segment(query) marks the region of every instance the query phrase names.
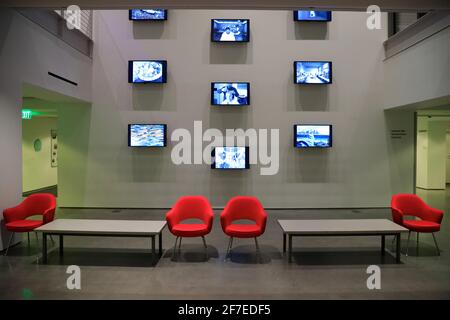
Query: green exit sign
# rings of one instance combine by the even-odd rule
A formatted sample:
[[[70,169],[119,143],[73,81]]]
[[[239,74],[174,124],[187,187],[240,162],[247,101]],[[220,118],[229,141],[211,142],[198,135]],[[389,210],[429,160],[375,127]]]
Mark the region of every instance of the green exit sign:
[[[24,109],[22,111],[22,119],[32,119],[33,114],[32,110]]]

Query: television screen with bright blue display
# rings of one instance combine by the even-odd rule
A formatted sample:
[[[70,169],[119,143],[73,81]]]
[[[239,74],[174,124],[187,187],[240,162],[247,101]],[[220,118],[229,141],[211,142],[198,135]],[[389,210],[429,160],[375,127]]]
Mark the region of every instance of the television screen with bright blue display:
[[[131,147],[166,147],[167,126],[164,124],[128,124],[128,145]]]
[[[250,26],[249,28],[250,21],[247,19],[213,19],[211,22],[211,41],[216,42],[248,42],[249,38]]]
[[[297,21],[331,21],[332,14],[331,11],[313,11],[295,10],[294,13],[294,20]]]
[[[163,60],[143,60],[139,61],[129,61],[129,83],[166,83],[167,62]]]
[[[148,20],[167,20],[167,10],[163,9],[133,9],[129,10],[129,20],[143,21]]]
[[[215,82],[211,84],[211,105],[250,105],[250,84],[246,82],[223,82],[219,83]]]
[[[299,84],[328,84],[332,83],[332,63],[329,61],[294,61],[294,83]]]
[[[211,167],[214,169],[249,169],[249,147],[215,147],[212,152],[213,159]]]
[[[297,124],[299,125],[294,125],[294,147],[299,148],[328,148],[332,146],[332,125],[301,125]]]

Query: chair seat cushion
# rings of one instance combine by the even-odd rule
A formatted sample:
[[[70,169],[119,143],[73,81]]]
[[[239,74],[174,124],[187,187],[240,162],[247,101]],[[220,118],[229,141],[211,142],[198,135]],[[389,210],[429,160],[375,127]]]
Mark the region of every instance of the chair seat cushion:
[[[230,224],[225,228],[225,232],[228,236],[232,237],[243,238],[250,238],[260,236],[262,232],[261,231],[261,227],[255,224]]]
[[[412,231],[419,232],[436,232],[440,230],[440,224],[434,222],[421,220],[403,220],[403,225],[408,229]]]
[[[7,230],[11,231],[12,232],[29,232],[34,230],[34,229],[39,227],[43,225],[43,221],[33,220],[18,220],[7,223],[6,226],[5,224]]]
[[[172,233],[177,236],[184,237],[196,237],[203,236],[209,233],[208,226],[205,224],[177,224],[172,227]]]

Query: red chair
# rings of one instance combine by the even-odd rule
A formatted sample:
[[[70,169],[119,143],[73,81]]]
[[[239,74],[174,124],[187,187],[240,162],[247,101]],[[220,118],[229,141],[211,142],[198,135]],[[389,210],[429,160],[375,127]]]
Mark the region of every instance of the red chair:
[[[226,255],[227,259],[232,250],[233,238],[254,238],[258,257],[260,257],[260,252],[257,238],[265,232],[265,230],[267,219],[267,215],[263,207],[258,199],[254,197],[244,196],[238,196],[231,199],[227,204],[220,216],[220,219],[223,232],[230,237],[230,239]],[[256,223],[253,224],[240,224],[232,223],[237,220],[250,220]]]
[[[184,237],[202,237],[202,238],[206,253],[207,248],[205,236],[211,232],[214,214],[207,199],[202,196],[184,196],[179,198],[172,209],[166,214],[166,218],[170,232],[177,237],[176,238],[174,248],[174,252],[175,254],[178,239],[180,239],[178,247],[179,251],[181,247],[181,239]],[[197,219],[201,220],[201,223],[182,223],[183,221],[188,219]]]
[[[392,217],[394,222],[408,229],[409,230],[406,254],[407,257],[408,253],[409,243],[411,232],[417,232],[417,250],[419,246],[419,233],[431,233],[439,256],[440,252],[434,233],[439,231],[444,212],[440,210],[428,206],[421,198],[414,194],[397,194],[392,197],[391,204]],[[412,216],[420,219],[408,220],[404,219],[405,216]]]
[[[29,241],[29,232],[31,232],[42,225],[53,221],[56,207],[56,199],[54,195],[45,193],[38,194],[32,194],[22,201],[18,206],[10,208],[4,209],[3,214],[6,229],[12,233],[9,240],[8,246],[4,255],[6,256],[13,237],[15,233],[20,232],[20,233],[27,232],[28,234],[28,243]],[[27,220],[27,218],[36,215],[42,215],[42,220]]]

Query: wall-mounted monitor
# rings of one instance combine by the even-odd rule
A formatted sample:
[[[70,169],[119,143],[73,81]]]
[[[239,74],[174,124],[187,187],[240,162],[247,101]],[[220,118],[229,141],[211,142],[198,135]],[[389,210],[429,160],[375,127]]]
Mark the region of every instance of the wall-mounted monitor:
[[[235,169],[250,169],[249,156],[249,147],[225,147],[215,147],[212,151],[212,161],[211,168],[214,169],[232,170]]]
[[[317,124],[319,125],[307,125],[296,124],[294,127],[294,148],[328,148],[332,147],[332,126],[327,124],[328,125]]]
[[[167,61],[163,60],[135,60],[129,61],[128,72],[128,83],[166,83],[167,69]]]
[[[250,84],[247,82],[212,82],[211,85],[211,105],[250,105]]]
[[[129,10],[129,20],[138,21],[156,21],[167,20],[167,10],[165,9],[133,9]]]
[[[294,61],[294,83],[299,84],[332,84],[332,62],[328,61]]]
[[[294,13],[294,21],[313,21],[326,22],[331,21],[332,17],[332,12],[330,11],[310,11],[300,10],[296,10],[292,13]]]
[[[250,34],[250,23],[249,19],[211,19],[211,42],[249,42]]]
[[[165,147],[167,144],[167,124],[128,124],[128,147]]]

